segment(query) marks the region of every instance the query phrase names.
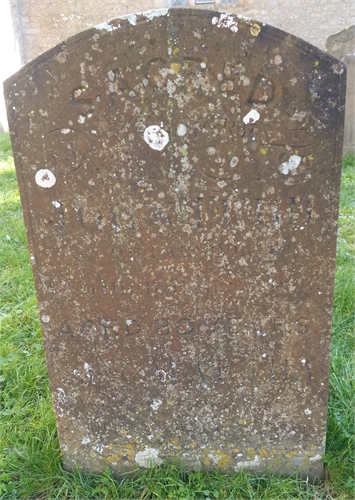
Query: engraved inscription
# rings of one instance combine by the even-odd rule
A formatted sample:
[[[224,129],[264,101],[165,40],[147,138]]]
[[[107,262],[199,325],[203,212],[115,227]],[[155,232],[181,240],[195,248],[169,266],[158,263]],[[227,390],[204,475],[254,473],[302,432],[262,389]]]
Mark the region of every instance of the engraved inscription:
[[[295,335],[306,334],[308,330],[309,319],[302,317],[291,321],[284,318],[272,317],[261,320],[248,320],[239,314],[239,317],[226,317],[204,318],[200,320],[195,320],[185,317],[173,321],[168,318],[156,318],[152,324],[148,325],[134,319],[106,319],[102,318],[96,321],[86,320],[82,322],[75,327],[67,320],[63,322],[59,329],[59,336],[77,337],[77,336],[102,338],[122,336],[131,337],[152,332],[156,335],[163,337],[176,334],[182,336],[193,334],[207,333],[210,338],[225,334],[232,340],[240,336],[273,337],[283,338],[289,334]]]

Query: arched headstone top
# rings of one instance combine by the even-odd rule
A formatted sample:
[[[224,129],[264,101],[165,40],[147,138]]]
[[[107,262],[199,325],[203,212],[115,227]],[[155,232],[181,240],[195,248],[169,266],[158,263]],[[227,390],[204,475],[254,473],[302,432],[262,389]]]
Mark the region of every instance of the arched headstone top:
[[[233,470],[248,468],[321,476],[326,418],[328,363],[344,104],[345,68],[342,63],[300,39],[265,24],[226,13],[185,9],[170,9],[130,15],[101,24],[69,39],[30,63],[4,84],[14,153],[29,242],[64,463],[70,469],[77,464],[87,470],[102,470],[108,465],[118,472],[182,453],[186,464]]]

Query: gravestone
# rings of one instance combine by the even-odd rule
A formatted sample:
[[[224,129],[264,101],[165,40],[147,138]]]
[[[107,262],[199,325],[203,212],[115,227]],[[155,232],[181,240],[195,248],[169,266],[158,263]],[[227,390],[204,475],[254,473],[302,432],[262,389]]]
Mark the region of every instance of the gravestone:
[[[92,28],[64,42],[27,65],[5,83],[9,122],[33,269],[64,466],[69,469],[79,466],[86,471],[101,471],[108,465],[115,473],[177,457],[186,465],[234,472],[243,468],[322,477],[326,422],[329,355],[344,103],[345,71],[342,63],[301,40],[268,25],[224,13],[196,10],[172,9],[127,16]]]

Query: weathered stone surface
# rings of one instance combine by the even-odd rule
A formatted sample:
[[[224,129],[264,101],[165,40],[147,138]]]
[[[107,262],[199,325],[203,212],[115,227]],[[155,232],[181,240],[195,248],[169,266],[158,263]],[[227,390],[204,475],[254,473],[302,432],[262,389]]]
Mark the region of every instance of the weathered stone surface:
[[[27,230],[64,465],[98,472],[108,465],[116,472],[179,455],[187,466],[201,465],[226,471],[247,468],[322,477],[327,405],[327,385],[344,102],[345,71],[342,64],[309,44],[265,24],[211,11],[172,9],[118,19],[81,33],[35,60],[5,83],[11,134]]]
[[[347,68],[347,80],[346,103],[344,138],[344,153],[351,152],[349,151],[355,152],[355,24],[348,28],[341,31],[341,32],[331,36],[327,40],[326,49],[331,54],[346,64]]]

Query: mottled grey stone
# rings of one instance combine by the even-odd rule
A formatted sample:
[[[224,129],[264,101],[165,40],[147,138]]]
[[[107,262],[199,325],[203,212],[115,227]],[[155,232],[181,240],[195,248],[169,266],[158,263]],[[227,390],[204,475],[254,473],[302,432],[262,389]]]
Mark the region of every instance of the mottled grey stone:
[[[105,23],[77,35],[34,60],[4,84],[14,154],[30,250],[64,467],[100,472],[108,465],[115,473],[178,456],[186,466],[235,471],[243,468],[322,477],[326,425],[330,337],[344,105],[345,69],[339,61],[295,37],[270,26],[229,14],[201,10],[175,9],[128,16]]]

